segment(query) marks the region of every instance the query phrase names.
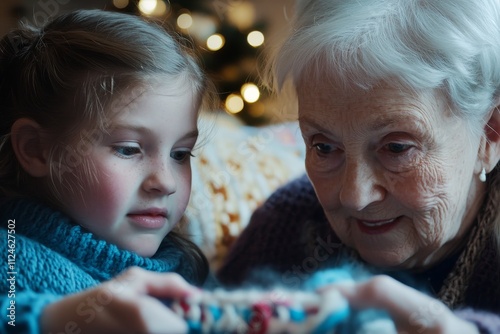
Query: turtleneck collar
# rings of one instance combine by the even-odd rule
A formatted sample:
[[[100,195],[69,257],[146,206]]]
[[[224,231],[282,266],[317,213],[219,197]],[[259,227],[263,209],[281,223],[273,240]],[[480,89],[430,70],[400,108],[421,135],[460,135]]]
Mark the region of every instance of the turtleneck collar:
[[[140,256],[134,252],[121,249],[114,245],[98,238],[92,233],[71,221],[69,217],[64,214],[36,201],[29,199],[17,199],[0,201],[0,208],[1,224],[5,225],[9,219],[15,219],[16,234],[25,236],[42,244],[69,259],[97,280],[101,281],[110,279],[129,267],[138,266],[148,270],[160,272],[177,272],[190,281],[189,270],[182,265],[181,260],[183,252],[167,241],[163,242],[160,248],[154,256],[150,258]]]

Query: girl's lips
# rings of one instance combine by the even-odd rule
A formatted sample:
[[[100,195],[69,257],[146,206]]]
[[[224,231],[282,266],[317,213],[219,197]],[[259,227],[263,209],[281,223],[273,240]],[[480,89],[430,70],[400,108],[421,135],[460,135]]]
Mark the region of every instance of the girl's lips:
[[[363,232],[367,234],[381,234],[387,232],[396,226],[399,222],[401,217],[391,219],[383,220],[362,220],[356,219],[359,229]]]
[[[132,221],[135,225],[141,228],[150,229],[159,229],[163,227],[167,222],[167,215],[165,211],[159,210],[147,210],[145,211],[132,213],[127,215]]]

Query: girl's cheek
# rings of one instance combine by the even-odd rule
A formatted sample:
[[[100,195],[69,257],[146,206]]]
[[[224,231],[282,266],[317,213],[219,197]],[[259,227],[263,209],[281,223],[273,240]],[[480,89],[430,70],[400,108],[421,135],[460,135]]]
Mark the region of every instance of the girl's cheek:
[[[191,172],[188,172],[190,173],[181,178],[181,184],[179,185],[179,189],[182,193],[181,198],[182,196],[181,202],[183,203],[180,203],[182,207],[186,208],[189,201],[192,187],[192,179]]]
[[[107,216],[107,213],[112,212],[121,203],[127,203],[126,195],[130,196],[131,189],[129,189],[127,178],[121,177],[118,175],[110,173],[106,173],[106,177],[104,174],[96,180],[96,184],[90,187],[89,192],[91,194],[90,199],[94,204],[96,210],[98,210],[101,215]]]

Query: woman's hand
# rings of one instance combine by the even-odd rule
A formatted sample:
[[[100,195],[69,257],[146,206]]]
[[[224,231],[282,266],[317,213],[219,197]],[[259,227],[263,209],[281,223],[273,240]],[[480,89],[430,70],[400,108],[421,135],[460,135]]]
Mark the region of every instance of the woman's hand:
[[[91,289],[64,298],[46,307],[42,315],[41,324],[43,333],[184,333],[188,331],[187,325],[184,320],[175,314],[158,299],[179,298],[198,293],[198,289],[190,285],[178,274],[170,273],[162,274],[148,271],[138,268],[131,268],[116,278]]]
[[[388,276],[375,276],[374,278],[358,283],[338,283],[325,288],[334,288],[339,290],[349,301],[351,306],[356,309],[376,308],[386,310],[392,318],[399,334],[407,334],[412,333],[425,334],[429,333],[474,334],[479,333],[477,327],[471,323],[456,317],[450,309],[441,302],[399,282]]]

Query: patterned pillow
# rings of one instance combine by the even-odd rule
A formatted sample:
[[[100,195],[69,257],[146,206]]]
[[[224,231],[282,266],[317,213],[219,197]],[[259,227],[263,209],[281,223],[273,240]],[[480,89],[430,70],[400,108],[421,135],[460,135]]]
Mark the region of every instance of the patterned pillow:
[[[228,249],[248,222],[251,214],[276,188],[288,181],[304,173],[304,165],[305,147],[296,121],[262,127],[250,127],[237,122],[230,116],[223,116],[216,119],[214,126],[214,133],[202,147],[194,153],[196,157],[192,159],[193,179],[191,198],[186,214],[187,223],[180,226],[206,254],[212,267],[216,268],[225,255]]]

